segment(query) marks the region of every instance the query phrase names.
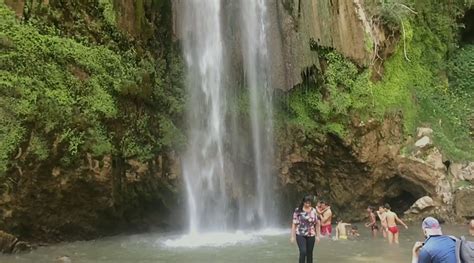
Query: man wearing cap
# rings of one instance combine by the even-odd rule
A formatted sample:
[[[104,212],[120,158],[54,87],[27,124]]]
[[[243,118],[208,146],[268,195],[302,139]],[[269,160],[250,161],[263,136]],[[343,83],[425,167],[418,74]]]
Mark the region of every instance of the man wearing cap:
[[[456,254],[456,241],[449,237],[442,234],[441,227],[439,221],[432,217],[428,217],[423,220],[422,225],[422,229],[426,239],[424,242],[416,242],[413,248],[413,252],[412,263],[457,263]]]

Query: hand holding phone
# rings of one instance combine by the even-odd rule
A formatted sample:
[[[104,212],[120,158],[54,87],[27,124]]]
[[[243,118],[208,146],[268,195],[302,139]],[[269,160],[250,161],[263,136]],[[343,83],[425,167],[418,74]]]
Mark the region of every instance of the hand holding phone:
[[[413,247],[413,253],[418,253],[421,248],[423,247],[424,243],[425,242],[422,242],[418,241],[417,243],[416,241]]]

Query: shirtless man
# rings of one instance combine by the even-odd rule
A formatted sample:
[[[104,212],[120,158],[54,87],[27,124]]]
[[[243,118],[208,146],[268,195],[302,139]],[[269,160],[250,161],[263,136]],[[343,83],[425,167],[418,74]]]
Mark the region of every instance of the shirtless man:
[[[374,213],[374,208],[371,206],[370,205],[367,209],[368,214],[369,218],[369,222],[364,225],[369,228],[370,227],[372,234],[373,237],[375,238],[377,234],[378,228],[378,226],[376,222],[376,217]]]
[[[327,202],[323,201],[321,201],[319,212],[321,217],[321,235],[326,236],[331,236],[332,230],[331,222],[332,218],[332,212]]]
[[[388,232],[388,238],[389,244],[395,243],[398,244],[399,242],[399,232],[398,228],[397,223],[398,222],[403,225],[407,230],[409,228],[408,227],[403,221],[399,219],[396,213],[392,212],[389,204],[385,204],[384,206],[386,213],[386,217]]]
[[[388,231],[387,226],[386,215],[385,210],[383,205],[380,205],[378,210],[377,213],[377,214],[379,218],[381,223],[382,233],[384,238],[387,238],[387,233]]]
[[[344,223],[342,219],[338,219],[338,222],[336,228],[336,240],[347,240],[348,238],[347,231],[347,227],[352,225],[348,223]]]

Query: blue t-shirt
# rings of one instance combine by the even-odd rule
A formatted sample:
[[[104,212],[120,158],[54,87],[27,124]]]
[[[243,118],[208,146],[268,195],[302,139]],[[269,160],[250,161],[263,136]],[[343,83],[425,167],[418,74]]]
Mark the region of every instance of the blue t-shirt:
[[[455,254],[456,246],[456,242],[448,236],[441,235],[439,236],[431,236],[425,240],[425,244],[421,249],[419,254],[418,263],[456,263],[456,252]]]

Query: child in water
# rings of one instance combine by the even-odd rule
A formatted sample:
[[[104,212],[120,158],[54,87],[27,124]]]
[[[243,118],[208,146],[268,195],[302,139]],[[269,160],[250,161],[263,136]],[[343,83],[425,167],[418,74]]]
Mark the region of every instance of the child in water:
[[[338,222],[336,228],[336,240],[346,240],[348,239],[347,232],[347,227],[352,225],[348,223],[344,223],[342,219],[338,219]]]
[[[358,227],[354,225],[353,225],[350,232],[350,238],[353,239],[357,239],[360,235],[358,231]]]

